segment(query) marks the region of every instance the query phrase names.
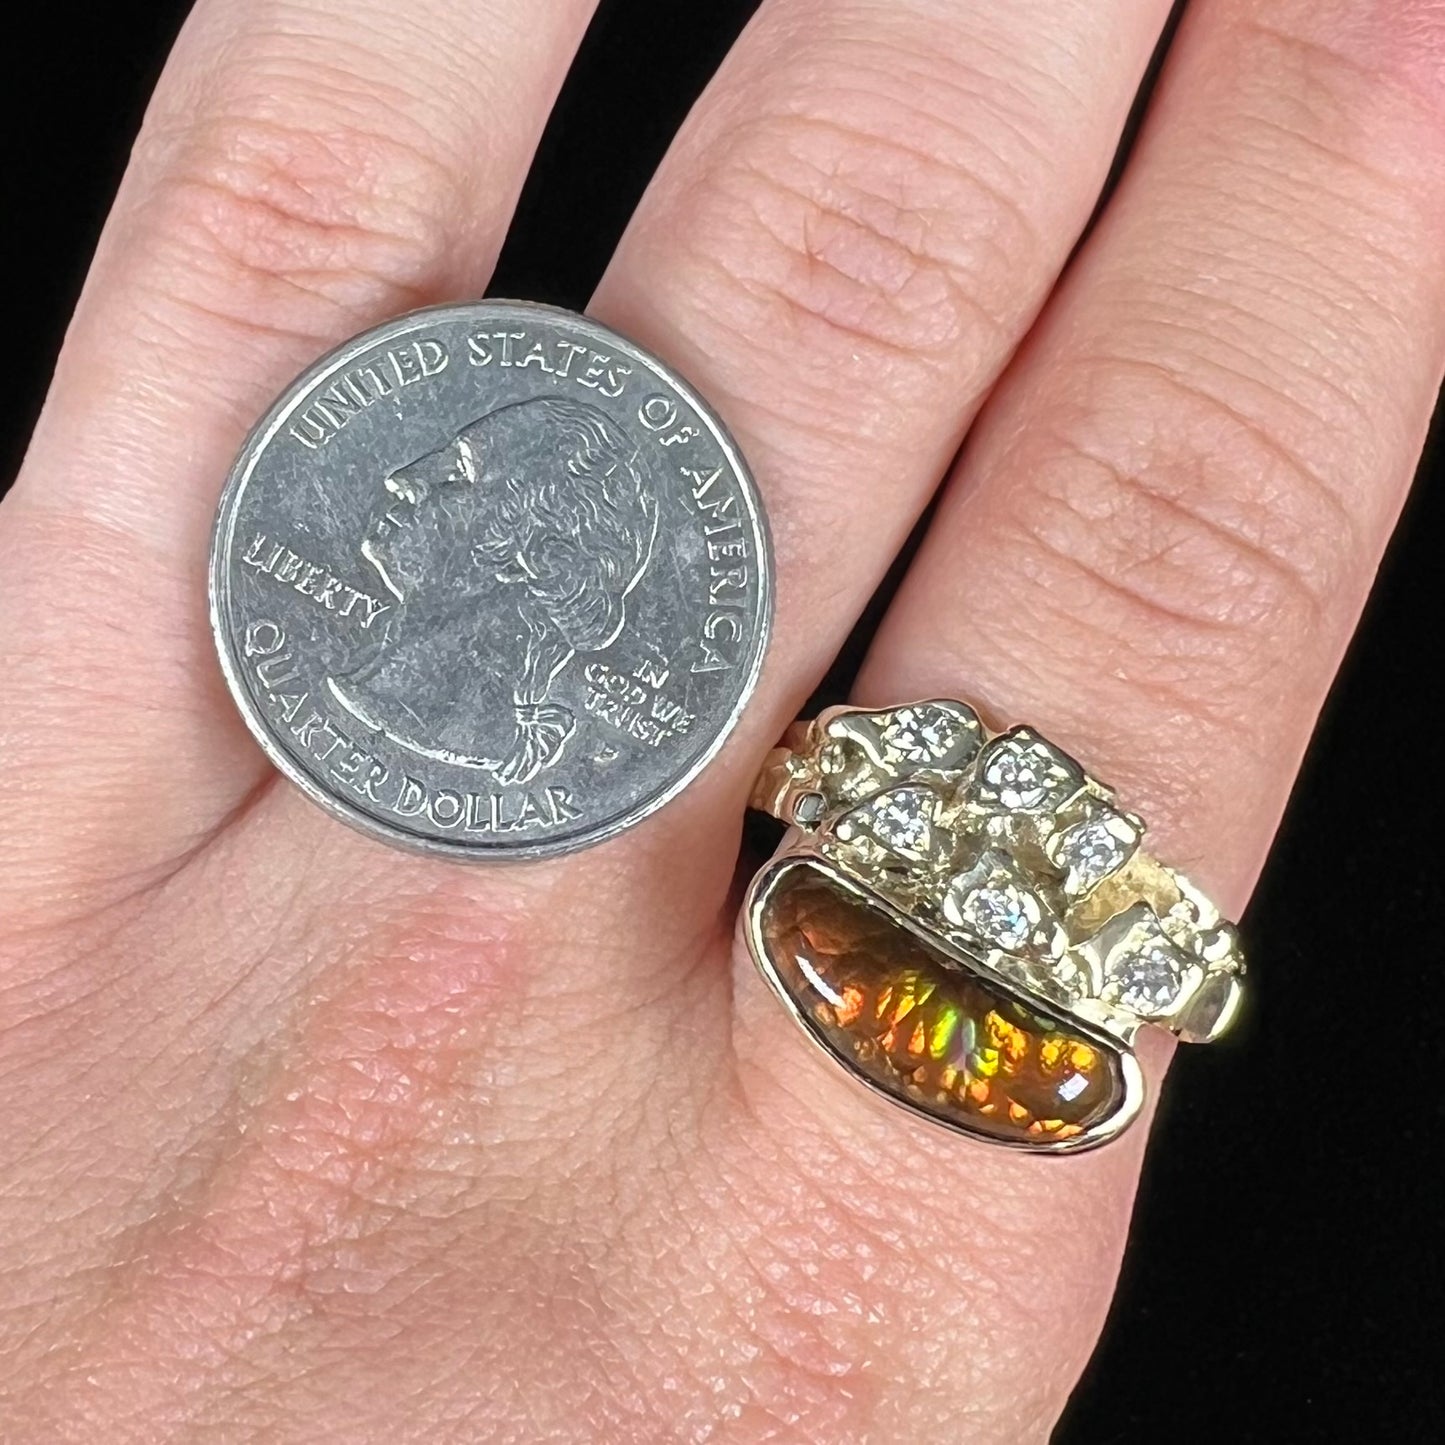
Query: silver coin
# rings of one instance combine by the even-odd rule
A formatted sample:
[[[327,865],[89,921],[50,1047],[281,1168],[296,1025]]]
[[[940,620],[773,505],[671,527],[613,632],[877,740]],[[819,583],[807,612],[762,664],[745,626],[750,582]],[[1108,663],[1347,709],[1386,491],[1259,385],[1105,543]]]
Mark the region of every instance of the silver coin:
[[[592,319],[529,303],[487,302],[421,310],[366,333],[319,361],[286,391],[248,439],[220,501],[211,565],[211,616],[224,671],[241,713],[269,756],[308,796],[349,823],[389,841],[459,857],[559,854],[612,836],[671,800],[711,759],[736,722],[759,673],[771,619],[771,557],[761,502],[738,449],[699,394],[661,362]]]

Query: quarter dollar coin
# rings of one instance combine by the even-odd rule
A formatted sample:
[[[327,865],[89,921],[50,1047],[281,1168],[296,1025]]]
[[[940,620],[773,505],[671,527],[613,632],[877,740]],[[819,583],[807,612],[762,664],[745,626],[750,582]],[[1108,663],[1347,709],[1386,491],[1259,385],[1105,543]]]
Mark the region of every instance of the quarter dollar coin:
[[[737,447],[703,399],[663,362],[591,319],[539,304],[493,301],[418,310],[361,335],[315,364],[282,395],[245,443],[221,498],[209,574],[212,623],[226,679],[247,724],[275,765],[318,805],[377,838],[456,858],[531,857],[564,853],[615,835],[670,801],[713,758],[739,717],[759,673],[770,626],[772,578],[768,531],[757,491]]]

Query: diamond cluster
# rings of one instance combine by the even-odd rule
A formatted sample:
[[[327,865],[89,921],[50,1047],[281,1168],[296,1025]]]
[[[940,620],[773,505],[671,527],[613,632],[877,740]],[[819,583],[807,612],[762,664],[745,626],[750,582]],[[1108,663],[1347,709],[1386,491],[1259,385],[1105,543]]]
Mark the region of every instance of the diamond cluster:
[[[1206,979],[1243,970],[1232,931],[1186,881],[1148,860],[1134,867],[1144,830],[1139,819],[1116,808],[1111,794],[1068,755],[1027,727],[990,736],[971,709],[953,700],[934,700],[887,711],[837,710],[815,723],[820,839],[857,876],[1009,978],[1110,1026],[1125,1027],[1137,1019],[1169,1021],[1187,1037],[1206,1037],[1210,1023],[1185,1016]],[[1230,988],[1209,990],[1232,1006]]]

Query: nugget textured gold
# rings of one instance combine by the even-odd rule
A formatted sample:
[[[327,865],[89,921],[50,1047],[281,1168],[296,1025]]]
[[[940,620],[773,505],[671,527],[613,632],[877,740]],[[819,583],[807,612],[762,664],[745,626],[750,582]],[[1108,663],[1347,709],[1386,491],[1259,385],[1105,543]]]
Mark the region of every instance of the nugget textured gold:
[[[763,767],[751,802],[791,826],[782,849],[752,882],[742,921],[757,966],[816,1043],[874,1091],[946,1126],[991,1141],[1048,1153],[1083,1149],[1113,1138],[1138,1114],[1144,1087],[1132,1047],[1142,1025],[1155,1024],[1192,1043],[1216,1039],[1238,1011],[1244,962],[1236,929],[1190,880],[1143,849],[1144,823],[1074,759],[1027,726],[992,732],[966,702],[935,699],[879,711],[839,707],[793,729]]]

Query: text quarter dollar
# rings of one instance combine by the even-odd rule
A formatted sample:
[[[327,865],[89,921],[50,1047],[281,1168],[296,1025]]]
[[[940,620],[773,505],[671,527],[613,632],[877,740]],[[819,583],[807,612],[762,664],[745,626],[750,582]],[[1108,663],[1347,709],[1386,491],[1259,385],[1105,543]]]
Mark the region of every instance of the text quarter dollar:
[[[487,302],[415,312],[357,338],[298,377],[250,437],[230,476],[218,518],[211,570],[212,618],[227,680],[252,731],[278,766],[314,800],[353,825],[390,841],[460,857],[529,856],[562,852],[612,836],[666,803],[712,758],[734,725],[759,673],[771,616],[771,555],[759,497],[739,452],[705,402],[663,363],[589,319],[531,303]]]

